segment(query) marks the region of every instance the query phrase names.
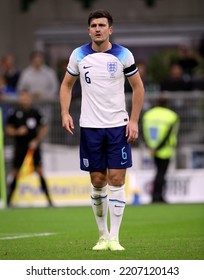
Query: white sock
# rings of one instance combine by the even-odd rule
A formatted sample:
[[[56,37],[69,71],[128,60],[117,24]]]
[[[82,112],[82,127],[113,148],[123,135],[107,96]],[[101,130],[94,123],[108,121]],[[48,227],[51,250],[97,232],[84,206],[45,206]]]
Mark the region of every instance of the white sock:
[[[119,232],[122,219],[125,206],[125,185],[121,186],[122,187],[109,186],[110,194],[109,202],[110,220],[110,230],[109,239],[111,239],[112,237],[116,237],[118,241],[119,239]]]
[[[99,232],[99,236],[104,236],[108,237],[109,233],[108,232],[107,222],[108,206],[107,187],[108,186],[106,186],[102,188],[95,188],[92,184],[91,187],[91,199],[92,207],[96,221],[98,228]]]

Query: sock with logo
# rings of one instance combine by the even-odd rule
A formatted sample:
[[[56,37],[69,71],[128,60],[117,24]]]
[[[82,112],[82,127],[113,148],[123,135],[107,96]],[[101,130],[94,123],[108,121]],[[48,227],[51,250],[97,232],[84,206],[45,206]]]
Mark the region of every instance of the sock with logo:
[[[108,229],[107,222],[108,206],[107,187],[108,186],[106,186],[102,188],[95,188],[92,184],[91,186],[91,199],[92,207],[96,221],[98,228],[99,232],[99,236],[103,236],[108,237]]]
[[[109,201],[110,221],[110,231],[109,238],[116,237],[117,241],[119,238],[119,231],[122,220],[124,210],[125,206],[125,185],[124,185],[116,187],[117,186],[109,186],[110,194]]]

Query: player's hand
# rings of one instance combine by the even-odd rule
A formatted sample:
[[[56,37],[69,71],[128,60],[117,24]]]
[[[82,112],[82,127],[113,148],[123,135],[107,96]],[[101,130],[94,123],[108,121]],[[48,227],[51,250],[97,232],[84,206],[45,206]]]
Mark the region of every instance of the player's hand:
[[[73,134],[74,125],[73,120],[70,114],[66,113],[62,114],[62,127],[67,131],[72,134]]]
[[[27,134],[28,132],[28,130],[26,126],[24,125],[20,126],[20,127],[16,129],[16,135],[19,136],[23,136]]]
[[[135,141],[138,137],[138,123],[136,122],[134,122],[130,120],[126,127],[126,137],[128,138],[127,141],[128,142],[130,143]]]

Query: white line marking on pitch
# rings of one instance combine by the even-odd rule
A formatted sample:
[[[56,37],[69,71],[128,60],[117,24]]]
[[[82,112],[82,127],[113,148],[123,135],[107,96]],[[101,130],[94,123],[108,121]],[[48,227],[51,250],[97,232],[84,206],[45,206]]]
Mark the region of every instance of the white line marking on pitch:
[[[33,237],[46,236],[54,235],[56,233],[38,233],[34,234],[26,234],[13,236],[1,237],[0,240],[10,240],[14,239],[27,238]]]

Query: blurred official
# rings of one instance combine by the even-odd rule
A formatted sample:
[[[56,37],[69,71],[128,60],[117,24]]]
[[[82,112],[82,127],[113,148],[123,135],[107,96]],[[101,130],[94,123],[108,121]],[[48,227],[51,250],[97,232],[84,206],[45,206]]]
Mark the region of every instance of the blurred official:
[[[11,199],[17,183],[19,172],[27,152],[30,148],[34,150],[33,158],[35,171],[38,173],[40,179],[41,187],[47,198],[50,207],[52,204],[48,190],[46,181],[43,174],[41,156],[41,152],[40,145],[42,141],[45,137],[47,133],[47,123],[45,119],[37,109],[33,108],[32,103],[32,95],[26,90],[22,90],[19,96],[19,107],[11,112],[8,118],[7,123],[5,129],[8,136],[14,137],[15,141],[14,155],[13,164],[13,180],[10,185],[8,191],[8,196],[7,201],[10,206]]]
[[[179,126],[179,116],[173,111],[166,107],[168,101],[162,96],[158,101],[158,105],[155,107],[150,109],[143,114],[142,125],[143,133],[145,142],[150,151],[152,157],[153,157],[156,168],[156,173],[153,184],[152,198],[152,202],[166,202],[164,198],[165,182],[165,178],[170,161],[174,154],[177,143],[177,138]]]

